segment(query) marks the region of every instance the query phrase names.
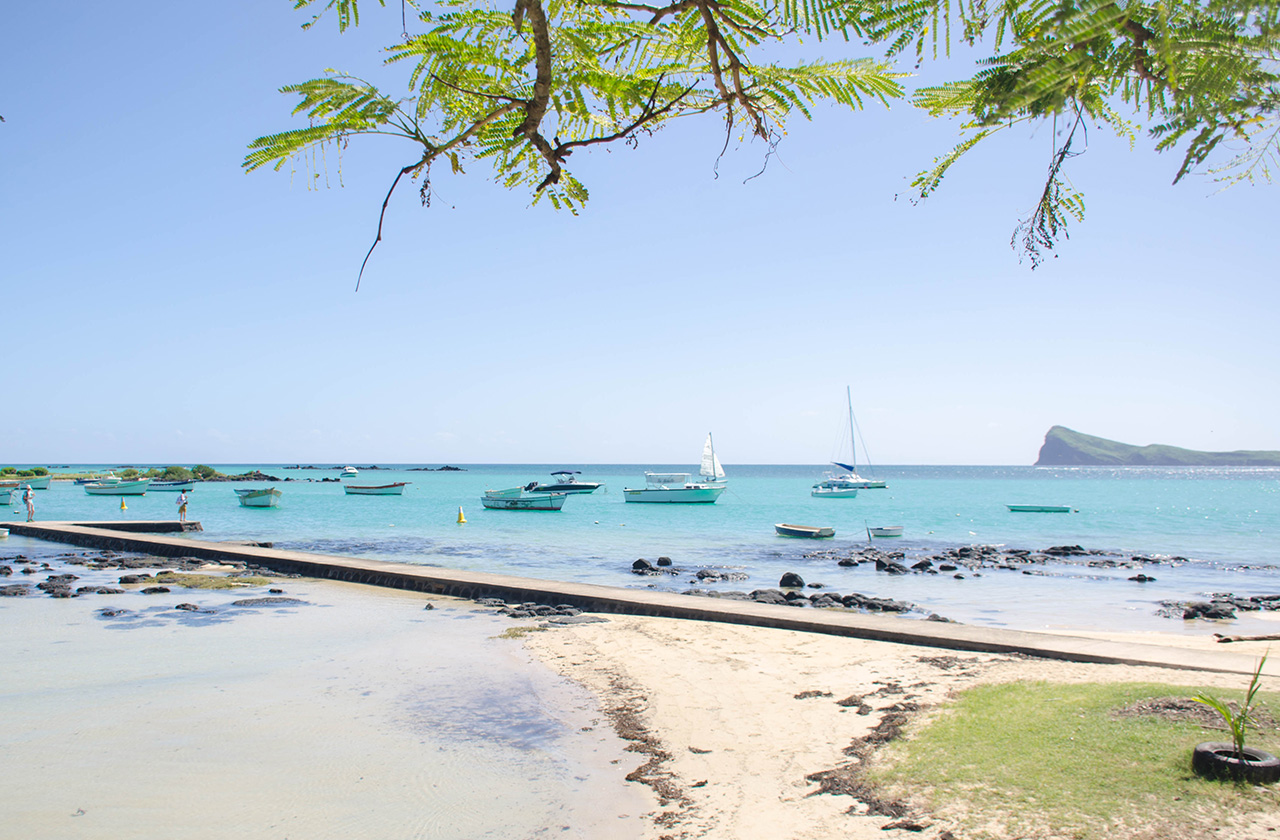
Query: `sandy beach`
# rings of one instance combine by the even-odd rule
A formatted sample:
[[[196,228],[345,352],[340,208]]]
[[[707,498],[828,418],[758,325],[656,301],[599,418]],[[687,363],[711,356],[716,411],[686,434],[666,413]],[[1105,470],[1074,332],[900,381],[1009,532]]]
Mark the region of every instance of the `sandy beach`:
[[[284,602],[239,607],[245,591],[178,590],[147,596],[134,586],[121,593],[55,600],[33,596],[0,600],[1,746],[9,770],[0,820],[14,837],[314,838],[633,837],[645,840],[922,837],[937,840],[959,837],[945,816],[916,812],[901,820],[874,813],[850,791],[846,748],[883,729],[898,711],[914,720],[944,706],[954,692],[986,681],[1151,682],[1239,691],[1240,675],[1130,666],[1078,664],[1023,656],[966,652],[703,621],[611,615],[593,623],[560,626],[500,616],[470,601],[305,578],[251,588],[255,598],[277,588]],[[1203,634],[1079,635],[1260,657],[1269,642],[1217,643],[1208,624]],[[1231,840],[1277,836],[1279,814],[1214,834]],[[114,583],[119,570],[93,572],[54,563],[48,573],[74,568],[82,583]]]
[[[740,840],[913,837],[946,838],[953,825],[928,813],[907,821],[925,828],[921,831],[887,829],[896,819],[867,813],[866,805],[847,795],[820,794],[821,784],[806,777],[849,764],[843,748],[869,735],[900,702],[914,702],[924,713],[945,703],[953,692],[984,682],[1032,681],[1093,682],[1146,682],[1215,687],[1234,694],[1246,681],[1237,676],[1146,667],[1070,663],[1023,657],[951,651],[732,625],[655,618],[611,617],[610,622],[529,635],[527,646],[559,672],[592,689],[611,713],[635,730],[648,751],[668,756],[643,772],[664,800],[646,819],[646,839],[733,838]],[[1150,634],[1122,640],[1206,649],[1220,647],[1207,629],[1203,638]],[[1213,835],[1234,838],[1276,837],[1280,813]],[[1233,653],[1263,654],[1267,642],[1230,644]],[[1265,687],[1280,688],[1273,677]]]

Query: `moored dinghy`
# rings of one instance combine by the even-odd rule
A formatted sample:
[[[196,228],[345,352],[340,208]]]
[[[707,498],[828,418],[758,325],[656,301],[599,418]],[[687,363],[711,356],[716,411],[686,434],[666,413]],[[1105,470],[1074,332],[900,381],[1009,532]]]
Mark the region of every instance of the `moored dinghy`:
[[[905,526],[898,526],[891,526],[869,527],[868,533],[869,537],[884,538],[902,537]]]
[[[1051,513],[1068,513],[1072,512],[1071,506],[1055,505],[1013,504],[1005,505],[1010,512],[1028,512]]]
[[[241,506],[247,507],[270,508],[277,507],[283,491],[274,488],[247,488],[234,490],[239,499]]]
[[[356,485],[344,484],[344,492],[349,495],[403,495],[404,487],[410,482],[396,482],[391,484],[381,485]]]
[[[110,495],[114,496],[135,495],[144,495],[152,482],[149,478],[139,480],[120,480],[110,483],[99,483],[82,485],[87,495]]]
[[[780,523],[775,525],[775,531],[779,536],[813,538],[825,538],[834,537],[835,532],[833,527],[823,526],[808,526]]]
[[[563,493],[538,493],[528,492],[523,488],[518,487],[504,490],[486,491],[481,501],[484,508],[499,510],[561,510],[567,495]]]

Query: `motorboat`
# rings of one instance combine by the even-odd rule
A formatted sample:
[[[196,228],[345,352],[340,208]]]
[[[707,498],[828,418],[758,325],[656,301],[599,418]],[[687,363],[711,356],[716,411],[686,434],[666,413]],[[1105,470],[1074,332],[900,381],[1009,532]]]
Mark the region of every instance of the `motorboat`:
[[[258,489],[247,488],[234,490],[239,499],[240,505],[246,507],[273,508],[278,506],[282,491],[275,488],[264,488]]]
[[[176,492],[184,492],[193,491],[195,482],[193,480],[181,481],[162,481],[152,480],[149,489],[153,491]]]
[[[572,470],[561,470],[550,473],[554,480],[547,483],[539,483],[532,488],[534,492],[555,492],[571,494],[590,494],[603,485],[602,483],[581,481],[574,477],[580,475],[580,471]]]
[[[879,527],[867,527],[869,537],[882,538],[902,537],[905,526],[881,526]]]
[[[482,504],[486,509],[505,510],[561,510],[568,494],[562,493],[538,493],[530,492],[521,487],[502,490],[488,491],[481,497]]]
[[[806,526],[781,523],[775,525],[775,531],[780,536],[810,538],[825,538],[834,537],[835,532],[833,527]]]
[[[817,498],[855,498],[859,489],[884,489],[888,486],[885,481],[863,478],[858,475],[856,465],[856,440],[855,431],[856,427],[851,400],[851,389],[847,386],[846,391],[848,408],[851,463],[831,462],[846,472],[842,473],[828,472],[824,480],[813,485],[811,489],[811,496]]]
[[[34,490],[48,490],[53,476],[46,475],[44,476],[22,477],[18,479],[18,489],[29,487]]]
[[[645,473],[646,488],[623,488],[625,502],[662,503],[714,503],[727,487],[724,471],[715,453],[712,436],[709,432],[706,440],[699,474],[704,480],[693,482],[689,473]]]
[[[347,484],[343,485],[345,493],[349,495],[402,495],[405,487],[409,482],[396,482],[383,485],[355,485]]]
[[[1005,505],[1010,512],[1026,512],[1049,513],[1069,513],[1073,511],[1070,506],[1054,505],[1012,504]]]
[[[140,496],[146,493],[151,483],[151,479],[128,480],[118,479],[113,482],[97,483],[82,485],[87,495],[106,495],[115,496],[136,495]]]
[[[339,477],[343,479],[350,478],[354,478],[358,476],[358,470],[352,466],[346,466],[341,469]]]

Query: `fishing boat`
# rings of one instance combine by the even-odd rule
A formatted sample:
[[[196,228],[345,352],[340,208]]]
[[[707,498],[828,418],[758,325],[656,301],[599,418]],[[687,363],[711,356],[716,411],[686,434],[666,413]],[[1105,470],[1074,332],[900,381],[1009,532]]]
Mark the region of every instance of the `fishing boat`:
[[[52,479],[52,476],[45,476],[27,477],[18,479],[18,488],[22,489],[29,486],[32,490],[48,490]]]
[[[567,495],[563,493],[536,493],[528,492],[522,487],[487,492],[481,498],[482,505],[487,509],[506,510],[561,510]]]
[[[847,386],[846,391],[848,407],[851,463],[831,462],[847,472],[840,474],[829,472],[824,480],[812,486],[811,496],[817,498],[855,498],[859,489],[883,489],[888,486],[884,481],[865,479],[858,475],[856,465],[856,448],[855,423],[851,399],[851,389]]]
[[[646,487],[637,489],[624,488],[624,502],[664,503],[714,503],[727,487],[724,471],[715,453],[712,436],[709,432],[704,446],[700,474],[705,480],[691,483],[689,473],[645,473]]]
[[[346,466],[341,469],[340,478],[353,478],[358,476],[358,470],[352,466]]]
[[[571,494],[590,494],[600,487],[602,483],[581,481],[574,477],[580,475],[580,471],[572,470],[561,470],[550,473],[554,481],[537,484],[532,488],[534,492],[555,492]]]
[[[1070,506],[1056,505],[1014,504],[1005,505],[1010,512],[1062,513],[1069,513],[1073,511]]]
[[[278,506],[282,491],[275,488],[264,488],[260,489],[247,488],[234,490],[239,499],[240,505],[246,507],[271,508]]]
[[[113,482],[97,483],[82,485],[87,495],[109,495],[114,496],[137,495],[145,495],[151,483],[151,479],[128,480],[118,479]]]
[[[4,481],[0,481],[0,492],[8,492],[17,491],[19,484],[19,482],[15,480],[8,480]]]
[[[835,533],[834,528],[830,527],[806,526],[781,523],[775,525],[775,531],[780,536],[810,538],[825,538],[834,537]]]
[[[396,482],[383,485],[358,485],[344,484],[344,492],[349,495],[402,495],[405,487],[409,482]]]
[[[162,481],[152,480],[149,489],[153,491],[176,492],[184,492],[193,491],[195,482],[193,480],[181,481]]]
[[[882,526],[880,527],[867,527],[869,537],[882,538],[902,537],[905,526]]]

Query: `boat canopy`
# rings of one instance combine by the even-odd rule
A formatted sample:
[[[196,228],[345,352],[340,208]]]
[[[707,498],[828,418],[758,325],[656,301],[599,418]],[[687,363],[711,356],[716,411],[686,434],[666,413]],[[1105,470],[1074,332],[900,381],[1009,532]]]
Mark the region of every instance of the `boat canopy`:
[[[645,472],[646,482],[652,485],[685,485],[690,477],[690,473],[657,473]]]
[[[855,466],[839,462],[834,462],[833,460],[833,464],[852,473],[856,472],[856,468]]]
[[[550,473],[552,476],[558,475],[574,475],[581,474],[581,471],[571,470],[561,470]]]

